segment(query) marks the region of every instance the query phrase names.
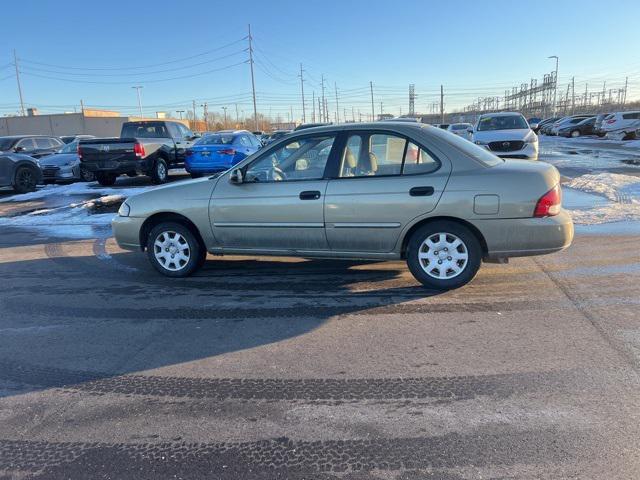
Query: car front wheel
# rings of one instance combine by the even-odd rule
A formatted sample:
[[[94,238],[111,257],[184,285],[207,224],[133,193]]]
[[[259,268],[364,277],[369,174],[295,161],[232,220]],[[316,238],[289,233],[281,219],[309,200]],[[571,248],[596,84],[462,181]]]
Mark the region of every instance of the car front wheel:
[[[190,275],[203,265],[207,253],[201,246],[194,234],[182,224],[173,222],[166,222],[155,226],[149,234],[147,242],[147,254],[151,263],[156,270],[164,275],[171,277],[185,277]]]
[[[153,184],[162,184],[167,182],[168,178],[168,169],[166,161],[162,158],[158,158],[155,162],[151,174],[151,180]]]
[[[482,249],[479,241],[474,234],[466,227],[455,222],[447,221],[438,221],[421,227],[411,236],[407,248],[407,264],[413,276],[426,287],[441,290],[447,290],[461,287],[472,280],[480,267],[482,256]]]
[[[26,166],[22,166],[17,169],[15,175],[15,179],[13,187],[15,192],[20,194],[35,191],[37,183],[36,175],[31,167]]]

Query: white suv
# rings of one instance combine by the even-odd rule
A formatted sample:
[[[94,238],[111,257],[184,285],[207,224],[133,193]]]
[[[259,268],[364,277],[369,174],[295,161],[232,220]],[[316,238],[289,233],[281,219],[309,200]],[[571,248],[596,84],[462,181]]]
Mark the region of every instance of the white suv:
[[[617,112],[610,115],[602,122],[601,130],[606,133],[607,137],[617,139],[636,138],[640,138],[640,111],[628,111],[626,112]]]
[[[472,141],[476,144],[484,147],[503,158],[516,158],[538,160],[538,137],[531,129],[525,118],[519,112],[502,112],[481,115],[473,131]]]

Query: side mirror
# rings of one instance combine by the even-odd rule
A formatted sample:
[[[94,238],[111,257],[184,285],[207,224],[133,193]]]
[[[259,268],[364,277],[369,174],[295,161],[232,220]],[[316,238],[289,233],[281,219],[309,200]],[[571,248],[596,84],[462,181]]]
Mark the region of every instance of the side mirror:
[[[467,131],[467,133],[472,134],[473,134],[473,130],[472,128],[468,128]]]
[[[25,148],[21,146],[17,146],[19,147],[15,147],[14,150],[16,152],[21,152],[25,151]]]
[[[243,182],[243,176],[242,169],[238,168],[232,171],[229,178],[229,182],[233,184],[242,184]]]

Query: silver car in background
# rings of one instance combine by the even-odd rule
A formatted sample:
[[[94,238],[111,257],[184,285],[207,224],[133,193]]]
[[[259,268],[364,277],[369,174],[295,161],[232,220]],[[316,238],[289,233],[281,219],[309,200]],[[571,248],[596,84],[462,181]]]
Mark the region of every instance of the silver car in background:
[[[499,112],[480,115],[472,134],[472,140],[475,144],[483,147],[503,158],[511,158],[537,160],[538,156],[538,137],[533,131],[524,117],[519,112]]]
[[[567,248],[574,237],[571,217],[561,208],[560,175],[554,167],[545,163],[500,159],[488,150],[440,129],[418,123],[380,122],[326,126],[295,132],[251,156],[218,177],[205,178],[157,188],[126,199],[112,224],[117,243],[125,249],[145,250],[152,265],[166,276],[181,277],[191,274],[204,263],[206,254],[272,255],[329,258],[389,260],[405,259],[414,277],[428,288],[452,289],[472,280],[483,261],[505,261],[510,257],[546,254]]]

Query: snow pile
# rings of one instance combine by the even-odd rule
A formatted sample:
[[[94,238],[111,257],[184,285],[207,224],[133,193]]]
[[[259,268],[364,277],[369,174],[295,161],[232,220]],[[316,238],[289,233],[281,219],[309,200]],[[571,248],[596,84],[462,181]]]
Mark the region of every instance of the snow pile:
[[[567,182],[564,187],[581,191],[595,196],[592,201],[578,205],[567,205],[566,207],[571,213],[573,219],[576,224],[591,225],[614,222],[627,221],[640,221],[640,177],[610,173],[600,173],[598,174],[587,174],[573,179]],[[607,198],[608,202],[602,202],[601,197]]]
[[[0,199],[0,202],[27,201],[40,200],[50,196],[92,195],[98,195],[102,196],[115,195],[126,197],[142,192],[154,186],[134,187],[103,187],[95,183],[78,182],[67,185],[47,185],[29,193],[13,195]]]

